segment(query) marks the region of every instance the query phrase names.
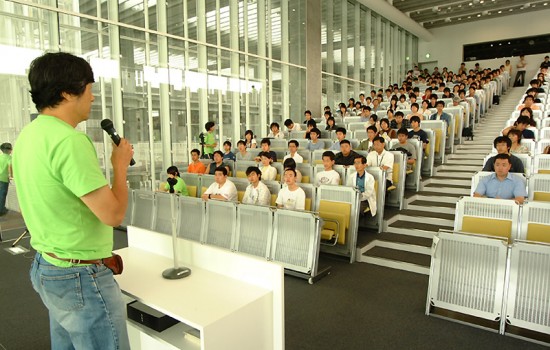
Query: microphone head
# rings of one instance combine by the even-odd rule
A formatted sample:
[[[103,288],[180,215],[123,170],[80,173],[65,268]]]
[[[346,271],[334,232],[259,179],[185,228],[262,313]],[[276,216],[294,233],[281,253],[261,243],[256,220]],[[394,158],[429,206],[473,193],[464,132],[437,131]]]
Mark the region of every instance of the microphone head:
[[[100,124],[102,129],[108,133],[110,133],[111,130],[114,130],[114,126],[112,121],[109,119],[103,119]]]

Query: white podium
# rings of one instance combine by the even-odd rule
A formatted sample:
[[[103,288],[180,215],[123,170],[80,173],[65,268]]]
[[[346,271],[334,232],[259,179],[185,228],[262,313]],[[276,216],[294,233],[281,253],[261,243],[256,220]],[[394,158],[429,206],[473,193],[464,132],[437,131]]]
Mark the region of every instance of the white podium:
[[[192,269],[191,276],[178,280],[167,280],[162,277],[162,271],[173,266],[171,236],[129,226],[128,231],[128,247],[117,251],[124,259],[124,273],[115,277],[124,293],[150,307],[182,322],[162,332],[158,332],[128,320],[128,328],[132,349],[203,349],[207,350],[228,349],[284,349],[284,272],[282,266],[252,257],[181,239],[178,244],[181,264]],[[200,339],[185,332],[191,327],[199,331]]]

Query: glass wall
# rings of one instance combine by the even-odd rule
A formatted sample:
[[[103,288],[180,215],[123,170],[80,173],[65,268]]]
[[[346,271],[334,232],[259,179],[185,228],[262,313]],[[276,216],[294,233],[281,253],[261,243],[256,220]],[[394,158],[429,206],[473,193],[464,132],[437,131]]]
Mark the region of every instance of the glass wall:
[[[400,83],[407,71],[413,67],[413,62],[417,62],[417,38],[396,24],[391,22],[354,0],[336,0],[332,1],[322,1],[322,48],[323,100],[325,104],[335,108],[339,102],[346,102],[351,97],[357,98],[360,92],[369,92],[373,89],[385,88],[389,84]]]
[[[134,146],[136,165],[131,170],[130,182],[133,188],[153,188],[155,181],[168,165],[187,163],[190,148],[199,148],[198,136],[207,121],[216,121],[218,142],[242,139],[245,129],[252,129],[258,138],[267,135],[269,122],[280,122],[291,116],[301,116],[305,99],[305,2],[285,0],[205,0],[187,1],[145,0],[107,1],[37,0],[22,4],[0,1],[0,43],[4,60],[0,73],[1,104],[5,113],[0,126],[0,140],[14,142],[19,132],[30,120],[30,115],[36,112],[28,93],[27,70],[32,59],[47,51],[65,51],[86,58],[93,67],[96,80],[94,87],[95,100],[89,120],[78,126],[94,140],[100,162],[109,175],[110,142],[99,126],[101,119],[110,117],[115,125]]]

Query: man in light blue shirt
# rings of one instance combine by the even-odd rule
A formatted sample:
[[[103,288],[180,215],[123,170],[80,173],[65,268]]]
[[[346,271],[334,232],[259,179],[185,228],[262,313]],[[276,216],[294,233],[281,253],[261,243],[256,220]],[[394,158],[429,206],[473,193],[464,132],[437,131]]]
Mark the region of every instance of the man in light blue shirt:
[[[315,127],[311,129],[310,134],[310,141],[306,147],[307,150],[312,151],[318,150],[322,150],[326,147],[324,141],[320,141],[319,138],[321,134],[320,130]]]
[[[437,112],[433,114],[430,116],[430,120],[444,120],[445,122],[448,127],[451,123],[452,117],[448,114],[442,111],[445,106],[444,100],[440,100],[436,102],[436,106]]]
[[[474,193],[474,197],[483,197],[503,199],[514,199],[516,203],[523,204],[524,200],[527,195],[525,183],[518,176],[509,173],[511,167],[510,156],[507,154],[498,154],[494,160],[494,166],[495,172],[489,176],[481,179]]]

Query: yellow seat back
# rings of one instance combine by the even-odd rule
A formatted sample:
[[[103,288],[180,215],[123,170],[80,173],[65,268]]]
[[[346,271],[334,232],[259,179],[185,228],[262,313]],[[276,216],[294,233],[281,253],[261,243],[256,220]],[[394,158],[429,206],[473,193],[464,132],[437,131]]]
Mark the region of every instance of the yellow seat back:
[[[311,211],[311,198],[306,198],[305,201],[305,210],[307,211]]]
[[[319,214],[321,218],[326,219],[322,229],[322,238],[326,240],[333,239],[334,233],[338,233],[338,244],[346,244],[346,232],[350,225],[351,209],[351,204],[349,203],[321,200],[319,204]],[[338,221],[337,225],[334,221]]]
[[[435,137],[434,153],[439,153],[440,149],[441,142],[442,138],[442,130],[440,129],[434,129]]]
[[[197,197],[197,186],[192,185],[188,185],[187,188],[188,192],[190,197]]]
[[[550,192],[534,192],[533,200],[535,201],[539,201],[550,202]]]
[[[238,201],[241,202],[242,202],[243,196],[244,198],[245,191],[237,191],[238,197]]]
[[[270,205],[274,207],[276,207],[277,194],[271,194],[271,201]]]
[[[527,240],[541,242],[550,243],[550,225],[537,223],[528,223],[527,234],[526,236]]]
[[[459,127],[460,121],[460,117],[459,115],[455,115],[454,122],[455,120],[455,132],[453,136],[454,139],[458,134]]]
[[[208,188],[209,187],[202,186],[201,190],[201,194],[204,194]]]
[[[302,181],[300,182],[305,183],[310,183],[310,177],[307,175],[303,175],[302,177]]]
[[[281,178],[281,175],[277,173],[275,181],[276,180],[278,182],[280,182]]]
[[[550,169],[539,169],[538,172],[540,174],[550,174]]]
[[[236,173],[236,177],[239,178],[247,178],[246,173],[245,171],[237,171]]]
[[[462,220],[462,227],[461,231],[495,236],[499,237],[503,237],[509,239],[511,238],[512,222],[511,220],[507,220],[499,219],[476,217],[468,216],[464,216]]]
[[[393,163],[392,179],[393,185],[397,186],[399,182],[399,178],[400,164],[398,163]]]

